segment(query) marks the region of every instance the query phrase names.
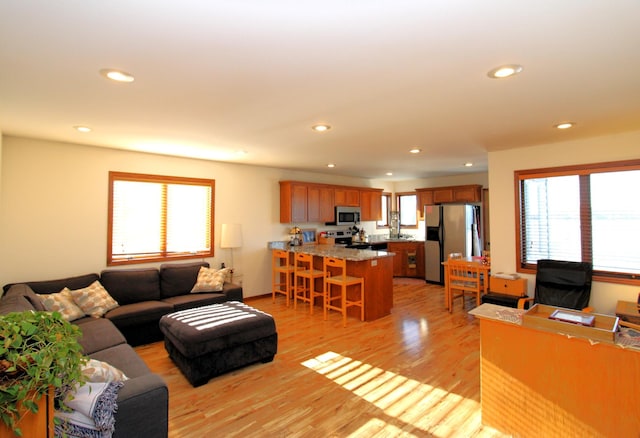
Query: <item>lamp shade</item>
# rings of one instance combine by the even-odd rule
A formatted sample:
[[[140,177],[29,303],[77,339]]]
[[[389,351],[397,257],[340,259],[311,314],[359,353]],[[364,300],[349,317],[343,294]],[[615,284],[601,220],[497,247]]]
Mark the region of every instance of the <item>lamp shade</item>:
[[[238,248],[242,246],[242,233],[240,224],[222,224],[221,233],[221,239],[220,248]]]

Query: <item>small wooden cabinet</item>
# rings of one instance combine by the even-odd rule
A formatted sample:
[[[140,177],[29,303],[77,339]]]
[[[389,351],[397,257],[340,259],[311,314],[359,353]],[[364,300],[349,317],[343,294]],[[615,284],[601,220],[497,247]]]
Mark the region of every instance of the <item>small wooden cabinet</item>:
[[[393,277],[402,277],[425,278],[424,242],[414,241],[408,241],[404,242],[398,241],[388,242],[387,251],[395,253],[393,264]]]
[[[492,276],[490,278],[490,292],[491,292],[518,297],[526,296],[527,292],[527,279],[525,278],[509,279]]]

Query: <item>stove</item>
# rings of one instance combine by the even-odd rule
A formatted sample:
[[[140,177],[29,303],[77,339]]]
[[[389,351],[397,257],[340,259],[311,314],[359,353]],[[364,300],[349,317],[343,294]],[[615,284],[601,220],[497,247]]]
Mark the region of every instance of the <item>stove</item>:
[[[333,230],[331,231],[326,231],[325,234],[327,238],[333,238],[336,244],[348,245],[352,243],[352,235],[353,235],[351,230]]]

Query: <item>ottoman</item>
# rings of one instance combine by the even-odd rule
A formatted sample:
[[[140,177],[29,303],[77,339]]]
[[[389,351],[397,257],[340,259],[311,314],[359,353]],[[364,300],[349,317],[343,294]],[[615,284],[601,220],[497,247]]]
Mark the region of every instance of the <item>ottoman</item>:
[[[160,320],[159,325],[164,337],[165,347],[170,357],[194,387],[207,383],[210,378],[256,362],[271,362],[277,351],[277,334],[274,320],[271,316],[241,302],[232,301],[180,311],[165,315]]]

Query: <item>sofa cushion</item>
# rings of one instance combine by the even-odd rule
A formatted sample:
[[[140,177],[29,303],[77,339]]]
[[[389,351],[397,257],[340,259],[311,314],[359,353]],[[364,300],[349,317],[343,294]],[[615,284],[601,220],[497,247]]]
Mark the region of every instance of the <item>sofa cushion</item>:
[[[98,275],[94,273],[77,276],[54,280],[22,282],[28,285],[33,291],[38,294],[57,293],[66,287],[70,289],[78,289],[86,287],[93,283],[95,281],[99,279]],[[6,292],[14,284],[8,284],[3,287]]]
[[[83,349],[84,355],[89,355],[97,351],[103,350],[114,346],[127,343],[123,335],[110,320],[103,318],[98,318],[86,317],[73,322],[81,329],[82,335],[78,340]]]
[[[162,301],[172,304],[176,311],[213,304],[216,304],[228,301],[227,297],[224,293],[218,292],[212,292],[208,293],[197,293],[166,298]]]
[[[105,270],[101,272],[100,282],[113,298],[121,305],[136,303],[152,300],[160,300],[160,295],[159,274],[157,269],[151,268],[143,269],[121,269]]]
[[[56,311],[60,313],[65,320],[70,321],[76,320],[85,316],[85,312],[75,303],[73,297],[68,289],[64,288],[61,292],[57,293],[46,294],[38,295],[47,311],[53,312]]]
[[[159,269],[161,297],[164,298],[187,294],[191,291],[197,280],[199,271],[201,267],[210,267],[209,263],[205,262],[194,262],[190,263],[184,263],[162,264]]]
[[[196,283],[191,290],[191,293],[207,292],[222,291],[224,283],[228,276],[231,270],[230,268],[216,269],[201,267],[199,271]]]
[[[89,286],[85,288],[73,290],[66,289],[73,298],[73,299],[85,314],[97,318],[103,316],[106,312],[115,308],[119,305],[109,294],[97,280]]]
[[[7,298],[13,296],[20,296],[24,298],[34,309],[22,309],[27,310],[45,311],[47,310],[43,303],[41,299],[26,283],[21,283],[12,285],[6,292],[2,298]]]
[[[157,322],[164,315],[172,312],[174,308],[171,304],[154,300],[120,306],[106,313],[105,317],[114,323],[118,328],[136,326],[151,322]]]
[[[18,295],[11,296],[3,296],[0,300],[0,314],[5,314],[13,312],[21,312],[29,310],[35,310],[31,304],[24,296]]]
[[[122,344],[107,349],[96,352],[90,355],[90,358],[108,363],[120,370],[129,378],[128,382],[140,376],[150,373],[150,369],[130,345],[126,344]]]

